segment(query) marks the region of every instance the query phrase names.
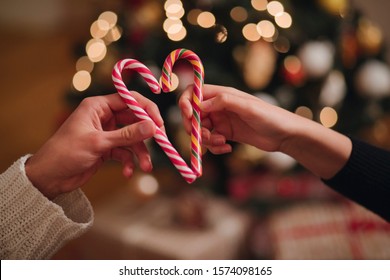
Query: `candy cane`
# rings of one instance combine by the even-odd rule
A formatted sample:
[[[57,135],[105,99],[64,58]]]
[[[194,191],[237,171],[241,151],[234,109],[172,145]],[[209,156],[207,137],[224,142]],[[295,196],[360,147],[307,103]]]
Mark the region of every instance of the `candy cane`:
[[[200,105],[203,99],[203,95],[202,88],[204,80],[204,69],[200,58],[192,51],[185,49],[176,49],[170,53],[166,59],[163,66],[161,79],[162,91],[167,92],[171,91],[171,75],[173,66],[176,61],[180,59],[186,59],[192,64],[194,72],[194,83],[192,95],[192,101],[193,113],[191,123],[192,127],[191,132],[191,166],[194,173],[198,176],[202,176],[202,167],[201,134]]]
[[[140,105],[127,88],[122,79],[122,75],[121,74],[123,70],[128,69],[134,70],[141,75],[154,93],[160,93],[160,85],[155,78],[150,70],[145,65],[134,59],[124,59],[115,64],[112,74],[113,83],[122,99],[139,119],[153,121],[148,114]],[[190,169],[177,151],[172,145],[164,131],[162,131],[156,124],[156,131],[154,138],[183,177],[188,183],[194,182],[198,176]]]

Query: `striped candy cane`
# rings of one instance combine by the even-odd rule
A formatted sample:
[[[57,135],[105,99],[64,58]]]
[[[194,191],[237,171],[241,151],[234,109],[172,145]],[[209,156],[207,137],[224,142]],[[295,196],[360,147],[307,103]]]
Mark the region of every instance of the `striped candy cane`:
[[[140,120],[148,120],[153,121],[148,114],[140,105],[127,88],[122,79],[122,70],[129,69],[138,72],[144,79],[154,93],[160,93],[160,85],[151,72],[145,65],[134,59],[124,59],[115,64],[112,74],[113,83],[122,99]],[[154,136],[155,140],[163,150],[173,164],[188,183],[194,182],[198,176],[191,170],[171,143],[168,138],[165,132],[163,131],[156,125],[156,132]]]
[[[177,60],[184,59],[188,61],[192,64],[194,72],[194,82],[192,96],[192,103],[193,113],[191,123],[192,127],[191,132],[191,166],[194,173],[198,176],[202,176],[202,170],[201,131],[200,108],[200,104],[203,99],[203,95],[202,88],[204,80],[204,69],[200,58],[193,52],[189,50],[180,48],[182,49],[177,49],[171,52],[166,59],[163,66],[161,80],[162,88],[164,92],[169,92],[171,88],[171,75],[173,66]]]

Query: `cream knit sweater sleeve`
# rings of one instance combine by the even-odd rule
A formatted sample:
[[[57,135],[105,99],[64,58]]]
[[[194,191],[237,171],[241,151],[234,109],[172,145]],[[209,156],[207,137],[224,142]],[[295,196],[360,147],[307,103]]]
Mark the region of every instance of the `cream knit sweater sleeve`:
[[[28,155],[21,158],[0,175],[0,259],[48,259],[68,241],[79,236],[87,230],[93,224],[93,210],[88,200],[81,190],[76,190],[66,194],[61,195],[52,201],[49,200],[36,189],[29,180],[26,175],[24,165],[29,156]]]

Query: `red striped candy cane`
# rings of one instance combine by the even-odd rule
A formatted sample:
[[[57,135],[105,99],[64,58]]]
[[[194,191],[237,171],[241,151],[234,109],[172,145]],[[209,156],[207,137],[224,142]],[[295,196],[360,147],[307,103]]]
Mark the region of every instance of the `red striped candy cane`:
[[[153,121],[150,117],[148,113],[144,110],[133,96],[124,83],[121,74],[123,70],[128,69],[138,72],[144,79],[154,93],[160,93],[160,85],[151,72],[145,65],[134,59],[124,59],[115,64],[112,74],[113,83],[122,99],[139,119]],[[198,176],[191,170],[171,143],[168,138],[165,132],[163,131],[156,125],[156,132],[154,136],[155,141],[156,141],[166,154],[172,163],[178,170],[185,180],[189,183],[194,182]]]

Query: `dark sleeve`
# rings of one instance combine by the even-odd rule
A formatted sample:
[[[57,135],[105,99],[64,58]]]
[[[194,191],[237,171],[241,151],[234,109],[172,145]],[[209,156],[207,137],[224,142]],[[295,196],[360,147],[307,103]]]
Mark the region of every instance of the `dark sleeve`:
[[[390,222],[390,152],[373,146],[355,139],[351,139],[353,144],[351,155],[345,166],[332,178],[324,181],[327,185],[343,195],[376,213],[385,219]]]

